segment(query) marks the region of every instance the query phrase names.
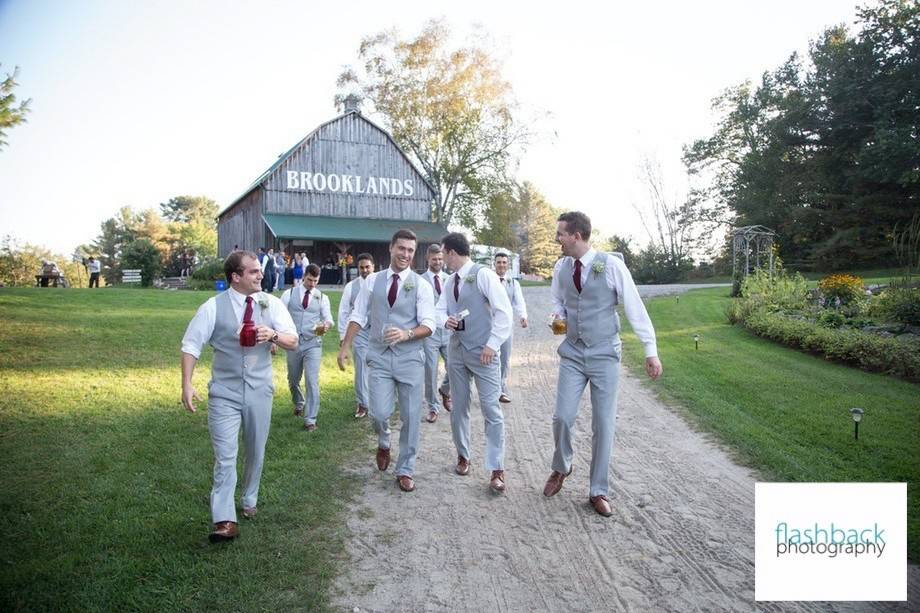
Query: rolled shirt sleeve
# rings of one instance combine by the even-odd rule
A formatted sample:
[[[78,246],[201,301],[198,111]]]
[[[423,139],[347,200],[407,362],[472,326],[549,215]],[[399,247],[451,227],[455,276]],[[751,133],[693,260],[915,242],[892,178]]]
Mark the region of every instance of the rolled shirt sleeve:
[[[326,294],[322,295],[321,311],[321,315],[325,324],[329,324],[331,326],[335,326],[335,323],[332,317],[330,300]]]
[[[564,305],[564,299],[559,279],[559,275],[564,258],[560,258],[555,265],[551,282],[551,292],[553,311],[553,315],[563,319],[567,317],[566,309]]]
[[[348,319],[350,315],[349,310],[351,295],[355,287],[360,284],[356,282],[346,285],[341,298],[338,311],[338,325],[340,340],[343,340],[346,334],[348,325]]]
[[[354,307],[348,321],[357,323],[362,329],[367,323],[367,312],[372,290],[378,274],[385,274],[385,271],[372,273],[368,276],[362,286],[355,301]]]
[[[520,283],[518,280],[512,280],[515,299],[513,304],[515,315],[518,319],[527,319],[527,313],[526,304]]]
[[[276,332],[298,336],[298,333],[287,306],[279,299],[272,295],[268,295],[269,309],[270,325]]]
[[[621,259],[607,253],[606,258],[606,279],[609,288],[615,289],[624,307],[626,317],[643,346],[646,358],[657,357],[657,347],[655,330],[629,270]]]
[[[418,288],[416,301],[417,315],[417,320],[420,326],[427,327],[433,334],[436,329],[436,324],[437,318],[434,300],[434,287],[423,279]]]
[[[492,325],[490,337],[486,344],[497,353],[502,345],[511,335],[512,327],[512,307],[506,291],[497,275],[492,270],[482,267],[479,271],[477,278],[477,288],[488,298],[492,311]]]
[[[189,323],[181,343],[181,351],[191,355],[198,359],[204,346],[209,342],[214,330],[216,319],[216,298],[210,298],[199,307],[195,315]]]

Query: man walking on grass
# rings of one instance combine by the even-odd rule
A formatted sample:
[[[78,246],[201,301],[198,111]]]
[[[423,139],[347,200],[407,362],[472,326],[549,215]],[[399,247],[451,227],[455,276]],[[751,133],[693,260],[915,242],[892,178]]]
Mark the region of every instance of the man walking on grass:
[[[623,303],[626,316],[645,349],[646,373],[655,380],[662,374],[662,365],[658,358],[654,329],[631,276],[623,261],[614,255],[595,251],[590,245],[591,221],[581,212],[568,212],[558,217],[556,239],[560,243],[563,256],[555,265],[551,287],[555,317],[566,321],[566,337],[557,349],[560,363],[553,427],[555,446],[551,474],[544,487],[544,495],[550,497],[558,493],[572,469],[574,425],[584,389],[590,382],[592,413],[592,457],[590,471],[589,501],[596,513],[606,517],[612,515],[609,499],[609,465],[613,446],[617,404],[618,378],[621,358],[620,323],[615,307]]]
[[[462,233],[450,233],[442,240],[442,247],[446,263],[455,273],[450,277],[437,305],[438,320],[452,330],[448,360],[453,406],[451,414],[451,429],[458,457],[455,473],[467,476],[470,465],[470,421],[471,381],[475,380],[485,424],[485,469],[490,472],[489,488],[496,493],[505,492],[504,453],[504,423],[502,411],[499,405],[500,385],[500,348],[510,334],[512,310],[508,295],[493,270],[470,261],[470,244]]]
[[[303,284],[285,291],[281,298],[297,328],[299,335],[298,349],[287,353],[288,382],[294,406],[294,416],[304,416],[304,427],[307,432],[316,431],[319,406],[319,371],[322,358],[322,344],[323,336],[334,324],[332,317],[329,298],[316,288],[320,278],[321,270],[318,265],[312,264],[306,268]],[[305,380],[306,395],[301,389],[300,383],[301,379]]]
[[[366,357],[369,368],[369,386],[370,416],[378,437],[377,468],[384,472],[390,464],[390,429],[388,423],[397,401],[401,420],[400,449],[395,471],[399,488],[405,492],[415,491],[413,473],[419,444],[421,403],[424,383],[424,354],[422,342],[436,328],[432,287],[410,268],[416,251],[417,239],[413,231],[402,229],[393,234],[390,245],[391,265],[385,270],[369,275],[357,298],[337,360],[340,368],[344,370],[352,342],[362,328],[369,324],[369,342]]]
[[[357,298],[368,276],[374,272],[375,265],[373,257],[370,253],[360,253],[357,259],[357,264],[359,276],[345,286],[340,302],[338,314],[338,322],[340,339],[339,348],[344,343],[349,321],[354,309]],[[368,398],[368,372],[366,360],[366,355],[369,339],[369,328],[366,324],[356,335],[353,342],[354,380],[356,406],[354,418],[363,418],[367,416],[369,403]]]
[[[232,540],[239,535],[234,498],[237,476],[238,437],[242,426],[245,451],[241,502],[243,517],[255,517],[266,442],[269,430],[273,395],[271,348],[274,343],[289,351],[297,348],[297,336],[293,321],[281,301],[270,295],[261,292],[262,270],[255,254],[247,251],[233,251],[225,260],[223,269],[231,288],[204,302],[192,319],[182,340],[182,403],[189,412],[196,413],[195,402],[200,400],[192,384],[194,368],[205,344],[210,344],[214,350],[211,381],[208,386],[208,425],[215,457],[210,505],[214,527],[208,538],[213,542]],[[241,338],[241,329],[255,326],[254,339]],[[253,346],[241,346],[251,339]]]

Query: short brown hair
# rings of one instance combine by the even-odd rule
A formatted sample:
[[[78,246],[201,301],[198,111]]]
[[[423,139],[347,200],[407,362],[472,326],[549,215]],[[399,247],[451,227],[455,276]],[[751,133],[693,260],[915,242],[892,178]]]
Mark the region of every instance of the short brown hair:
[[[369,253],[365,252],[358,255],[356,259],[356,262],[360,263],[362,261],[367,260],[371,262],[373,265],[375,262],[373,256]]]
[[[578,211],[572,211],[561,214],[558,218],[557,221],[566,223],[566,231],[571,234],[579,233],[583,241],[589,241],[592,229],[589,217],[583,213]]]
[[[435,243],[430,245],[427,249],[427,256],[429,257],[436,254],[443,253],[443,250],[440,244]]]
[[[452,250],[460,256],[470,256],[470,245],[468,240],[464,234],[457,232],[453,232],[445,236],[441,241],[442,247],[445,251]]]
[[[391,248],[399,239],[403,239],[415,241],[417,244],[417,236],[412,230],[403,228],[399,230],[393,234],[390,244]]]
[[[321,269],[316,263],[311,263],[306,267],[305,271],[305,275],[310,275],[308,276],[319,278],[321,275]]]
[[[493,256],[493,261],[498,259],[499,258],[505,258],[510,260],[510,257],[508,253],[502,252],[498,252]]]
[[[226,279],[228,283],[232,283],[232,275],[234,272],[240,275],[245,271],[241,263],[246,256],[257,260],[257,255],[251,251],[243,250],[234,250],[225,259],[223,268]]]

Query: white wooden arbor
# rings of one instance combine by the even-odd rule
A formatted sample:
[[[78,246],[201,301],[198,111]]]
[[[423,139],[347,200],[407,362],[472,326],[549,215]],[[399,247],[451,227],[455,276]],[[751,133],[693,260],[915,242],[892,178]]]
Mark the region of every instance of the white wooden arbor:
[[[771,275],[773,274],[773,243],[777,233],[761,225],[755,225],[737,228],[732,231],[733,261],[733,284],[732,295],[738,295],[743,279],[754,270],[767,265]]]

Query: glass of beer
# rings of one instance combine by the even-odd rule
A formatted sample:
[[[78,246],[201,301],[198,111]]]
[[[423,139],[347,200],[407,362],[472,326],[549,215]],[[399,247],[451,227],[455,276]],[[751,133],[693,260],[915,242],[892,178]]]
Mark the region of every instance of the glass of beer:
[[[566,334],[567,330],[567,324],[565,319],[563,318],[554,317],[552,320],[551,325],[550,323],[554,335],[562,335]]]
[[[321,323],[317,323],[314,329],[314,334],[317,336],[323,336],[326,332],[326,330],[324,322],[319,322]]]

